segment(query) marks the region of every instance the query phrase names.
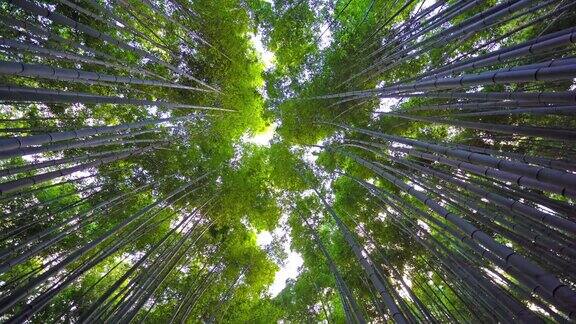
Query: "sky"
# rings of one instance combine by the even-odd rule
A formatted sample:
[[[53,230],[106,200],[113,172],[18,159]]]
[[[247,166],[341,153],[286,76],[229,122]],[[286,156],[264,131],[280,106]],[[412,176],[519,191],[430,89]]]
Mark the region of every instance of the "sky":
[[[290,241],[288,240],[281,243],[288,256],[284,264],[276,274],[273,284],[270,286],[268,291],[272,297],[276,296],[285,288],[287,279],[296,279],[299,273],[298,268],[303,265],[303,260],[300,254],[291,250],[290,247]],[[259,246],[263,248],[272,242],[273,238],[271,232],[263,231],[257,234],[257,242]],[[283,227],[279,227],[274,231],[279,237],[283,237],[285,232]],[[290,238],[290,234],[284,237]]]
[[[320,35],[320,38],[318,46],[322,50],[330,46],[333,40],[332,33],[332,32],[329,27],[329,23],[325,23],[321,25],[320,30],[322,31]]]
[[[256,145],[265,146],[269,146],[274,135],[277,127],[277,123],[273,123],[270,125],[265,129],[263,131],[252,136],[246,136],[243,140],[244,142],[251,143]]]
[[[268,291],[272,297],[276,296],[286,287],[286,280],[297,278],[299,273],[298,269],[303,265],[303,260],[300,254],[290,249],[290,233],[285,233],[284,226],[281,225],[274,230],[274,234],[278,237],[284,237],[288,239],[281,243],[288,257],[275,275],[275,279]],[[254,48],[263,61],[265,70],[267,71],[274,68],[275,60],[274,53],[270,52],[263,43],[261,33],[250,34],[250,39]],[[278,125],[277,123],[273,123],[262,132],[251,136],[245,136],[242,141],[258,145],[269,146],[272,140]],[[320,27],[323,32],[320,36],[320,43],[319,45],[321,49],[328,47],[333,42],[332,34],[327,23]],[[257,243],[263,248],[272,242],[273,237],[271,232],[264,231],[257,234]],[[314,161],[316,157],[310,154],[308,158],[310,161]],[[262,95],[266,98],[266,94],[263,88],[261,91]]]
[[[273,53],[267,50],[262,41],[262,36],[261,32],[256,34],[252,34],[251,33],[250,38],[255,49],[258,54],[260,55],[265,67],[265,70],[268,70],[274,67],[274,62],[275,58]]]
[[[286,280],[290,279],[294,279],[299,275],[298,268],[303,265],[303,260],[300,254],[295,252],[290,249],[290,233],[286,233],[284,229],[286,227],[281,225],[273,231],[277,237],[284,237],[287,239],[281,243],[288,257],[275,275],[275,279],[273,283],[269,288],[268,292],[273,297],[277,296],[286,286]],[[262,41],[262,37],[261,32],[250,36],[251,41],[256,51],[260,56],[264,64],[265,71],[274,68],[275,57],[273,53],[267,50]],[[246,136],[242,139],[245,142],[263,146],[269,146],[275,133],[277,127],[277,123],[273,123],[263,131],[257,134],[250,136]],[[263,248],[272,242],[273,238],[272,233],[268,231],[263,231],[257,234],[257,242],[259,246]],[[261,93],[265,96],[265,92]]]
[[[274,234],[278,237],[284,237],[288,238],[281,244],[288,257],[275,275],[275,279],[268,291],[273,298],[282,291],[286,285],[286,279],[295,279],[298,275],[298,268],[303,264],[303,260],[300,254],[295,252],[290,249],[290,233],[288,233],[283,229],[286,227],[281,225],[274,230]],[[253,136],[244,138],[245,142],[261,145],[269,146],[274,135],[277,124],[273,123],[261,133],[257,134]],[[257,234],[257,243],[262,249],[272,242],[273,238],[272,233],[268,231],[263,231]]]

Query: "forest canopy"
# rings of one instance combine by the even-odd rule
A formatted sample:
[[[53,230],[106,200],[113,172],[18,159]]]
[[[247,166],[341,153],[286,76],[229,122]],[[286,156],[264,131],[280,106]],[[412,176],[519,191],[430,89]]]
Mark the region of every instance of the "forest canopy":
[[[563,0],[97,0],[3,0],[0,9],[0,323],[466,323],[569,323],[576,315],[576,2]]]

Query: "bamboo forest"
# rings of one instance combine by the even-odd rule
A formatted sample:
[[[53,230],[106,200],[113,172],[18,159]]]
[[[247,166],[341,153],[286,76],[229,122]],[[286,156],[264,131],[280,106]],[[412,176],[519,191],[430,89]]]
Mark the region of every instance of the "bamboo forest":
[[[576,0],[0,0],[0,323],[576,323]]]

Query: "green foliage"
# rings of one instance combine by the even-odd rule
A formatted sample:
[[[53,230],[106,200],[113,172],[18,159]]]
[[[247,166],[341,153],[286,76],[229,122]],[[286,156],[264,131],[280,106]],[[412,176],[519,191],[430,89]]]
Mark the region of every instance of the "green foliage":
[[[485,30],[463,36],[458,42],[436,43],[420,53],[410,50],[387,62],[387,56],[416,42],[412,39],[394,39],[420,10],[423,1],[415,1],[399,12],[405,2],[370,0],[232,0],[108,1],[73,1],[102,19],[71,8],[63,1],[33,1],[160,59],[154,60],[88,33],[32,15],[10,3],[0,3],[1,14],[40,27],[40,31],[1,23],[2,38],[82,56],[85,61],[2,46],[0,59],[121,76],[160,80],[203,90],[105,82],[73,82],[69,80],[1,75],[1,84],[221,108],[232,111],[203,110],[109,103],[21,102],[0,104],[0,135],[5,138],[171,117],[190,117],[143,128],[146,132],[128,137],[136,142],[126,143],[115,137],[101,145],[59,149],[41,154],[0,160],[1,171],[41,162],[90,155],[157,144],[148,152],[97,165],[67,177],[57,176],[39,184],[33,177],[84,163],[70,162],[1,176],[0,184],[25,178],[31,185],[13,195],[0,192],[2,223],[1,258],[0,291],[10,293],[40,277],[43,282],[33,287],[0,320],[32,309],[31,322],[78,322],[94,306],[104,308],[97,321],[115,321],[120,315],[104,309],[132,302],[131,288],[143,286],[142,295],[149,294],[132,320],[150,323],[182,322],[233,323],[342,323],[347,321],[334,265],[366,319],[381,318],[377,297],[366,273],[340,227],[315,194],[323,195],[392,290],[400,291],[398,275],[411,281],[412,290],[436,316],[445,312],[437,301],[448,304],[457,312],[465,312],[468,307],[435,267],[442,247],[460,257],[470,252],[448,237],[440,226],[421,226],[416,210],[430,213],[437,224],[448,224],[424,203],[342,152],[349,152],[384,168],[393,168],[402,180],[425,190],[455,215],[470,206],[453,205],[443,192],[459,193],[466,199],[475,199],[461,188],[434,180],[430,176],[415,177],[389,153],[389,142],[337,126],[360,127],[387,134],[425,141],[463,143],[519,154],[547,155],[553,157],[573,155],[573,148],[528,137],[500,137],[500,133],[438,123],[408,120],[385,112],[499,124],[575,128],[575,120],[562,115],[458,116],[447,110],[418,110],[425,105],[445,104],[448,100],[417,97],[326,99],[321,96],[408,82],[436,67],[524,41],[546,30],[550,32],[574,26],[574,15],[536,23],[491,44],[495,36],[508,33],[546,10],[516,17]],[[277,297],[267,292],[287,254],[283,247],[290,236],[290,249],[300,254],[305,263]],[[574,88],[571,80],[561,82],[495,85],[466,91],[566,91]],[[255,34],[262,37],[265,47],[274,54],[274,65],[267,71],[251,40]],[[245,141],[272,125],[279,125],[271,145],[258,146]],[[456,26],[498,2],[493,0],[451,18],[442,25]],[[466,220],[495,237],[498,242],[515,247],[519,245],[473,216]],[[49,297],[47,304],[37,310],[29,304],[43,301],[43,293],[77,273],[77,277]],[[263,231],[288,233],[265,248],[258,244],[257,235]],[[42,272],[71,255],[75,258],[43,279]],[[483,178],[443,168],[470,182],[486,185]],[[399,200],[399,207],[379,199],[368,188]],[[491,68],[511,68],[520,62],[499,62]],[[411,157],[406,160],[428,167],[435,163]],[[549,193],[544,197],[570,203],[567,197]],[[416,308],[414,301],[402,296],[408,307]],[[421,242],[433,243],[435,254]],[[476,319],[466,312],[463,322]],[[207,92],[202,82],[218,90]],[[88,139],[104,139],[106,135],[92,135]],[[536,253],[524,248],[521,253],[532,256]],[[66,143],[73,144],[86,139],[69,139]],[[30,258],[16,259],[31,250]],[[187,72],[174,73],[172,65]],[[497,193],[503,184],[490,186]],[[406,233],[418,233],[418,241]],[[470,70],[484,72],[487,66]],[[129,130],[114,136],[134,134]],[[17,260],[15,266],[4,261]]]
[[[302,163],[298,156],[291,152],[289,147],[283,142],[272,144],[269,150],[270,157],[269,161],[271,168],[271,179],[274,186],[282,190],[301,191],[307,188],[306,178],[311,179],[313,176],[308,172],[303,172]]]

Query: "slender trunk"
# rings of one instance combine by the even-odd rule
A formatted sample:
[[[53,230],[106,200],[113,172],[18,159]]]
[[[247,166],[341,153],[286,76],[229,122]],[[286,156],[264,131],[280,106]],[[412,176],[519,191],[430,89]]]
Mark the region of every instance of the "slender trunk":
[[[297,212],[303,221],[304,221],[313,237],[313,239],[320,249],[326,259],[329,268],[335,278],[343,306],[345,310],[347,309],[346,304],[350,304],[351,307],[350,314],[346,313],[345,315],[349,318],[351,322],[358,323],[367,323],[354,297],[346,284],[327,250],[316,232],[310,224],[298,210]]]
[[[147,52],[118,40],[87,25],[78,22],[54,11],[44,8],[26,0],[8,0],[8,2],[24,10],[48,19],[56,23],[64,25],[93,37],[97,38],[105,42],[134,53],[146,58],[167,68],[173,72],[187,77],[209,89],[217,92],[217,90],[186,72],[174,66],[159,59]]]
[[[125,219],[113,228],[101,236],[95,239],[86,245],[72,252],[64,259],[55,266],[49,269],[39,276],[30,281],[28,284],[15,291],[10,295],[0,299],[0,312],[4,312],[21,300],[33,289],[40,285],[66,266],[77,260],[98,245],[120,231],[141,218],[155,207],[168,203],[169,199],[183,192],[190,187],[197,181],[199,181],[207,175],[205,174],[191,183],[186,184],[176,189],[170,193],[164,198],[156,201],[148,205],[129,217]],[[35,299],[32,303],[41,302],[44,298],[43,294]],[[139,229],[147,223],[145,222],[136,227],[135,231]],[[17,317],[28,313],[26,311]],[[27,309],[34,309],[34,306]]]
[[[406,319],[396,304],[389,292],[387,291],[386,286],[377,275],[373,265],[365,257],[362,252],[363,249],[358,244],[344,224],[336,214],[317,189],[314,189],[317,195],[320,199],[328,212],[336,222],[341,232],[345,238],[348,244],[353,251],[356,257],[361,264],[364,270],[382,298],[395,322],[400,323],[406,323]]]
[[[188,86],[156,80],[146,79],[140,79],[127,76],[121,76],[111,75],[77,69],[67,69],[38,64],[29,64],[14,62],[0,61],[0,74],[19,76],[35,77],[75,82],[92,81],[100,81],[114,83],[142,85],[163,87],[184,89],[189,90],[206,91],[206,90]]]
[[[4,183],[0,183],[0,195],[5,195],[12,192],[22,190],[34,185],[38,184],[71,174],[77,172],[82,171],[96,167],[133,156],[143,154],[151,151],[155,149],[154,145],[145,148],[133,150],[127,152],[119,153],[109,156],[100,158],[94,161],[67,168],[23,178]]]
[[[350,153],[341,151],[342,153],[356,161],[392,183],[400,189],[408,193],[415,198],[419,200],[431,209],[453,224],[473,239],[481,243],[487,249],[493,252],[508,264],[540,284],[545,291],[552,294],[554,298],[559,304],[572,312],[576,310],[576,293],[570,288],[562,283],[553,275],[531,261],[519,255],[513,250],[498,242],[478,228],[462,219],[460,216],[450,212],[429,197],[425,194],[415,190],[413,186],[408,185],[399,179],[371,163],[357,156]]]
[[[35,145],[39,145],[74,139],[78,139],[91,136],[128,131],[166,122],[174,123],[180,121],[186,121],[194,116],[184,116],[182,117],[173,117],[157,119],[151,119],[130,123],[121,124],[116,126],[104,126],[83,128],[71,131],[57,132],[53,132],[45,134],[7,138],[8,139],[0,139],[0,152],[10,150],[22,148]]]
[[[102,104],[106,103],[119,104],[125,104],[163,107],[169,109],[194,109],[205,110],[234,111],[224,108],[199,106],[195,105],[150,100],[138,99],[134,99],[122,97],[107,96],[76,92],[56,90],[48,90],[40,88],[28,88],[9,86],[0,87],[0,99],[10,101],[41,102],[81,103],[86,104]]]
[[[436,153],[463,160],[468,162],[495,168],[502,171],[506,171],[538,180],[565,186],[567,189],[576,190],[576,175],[544,167],[533,166],[517,161],[504,159],[476,153],[460,149],[454,149],[439,145],[401,137],[388,135],[382,133],[340,125],[337,126],[389,141],[397,142],[427,150]]]

